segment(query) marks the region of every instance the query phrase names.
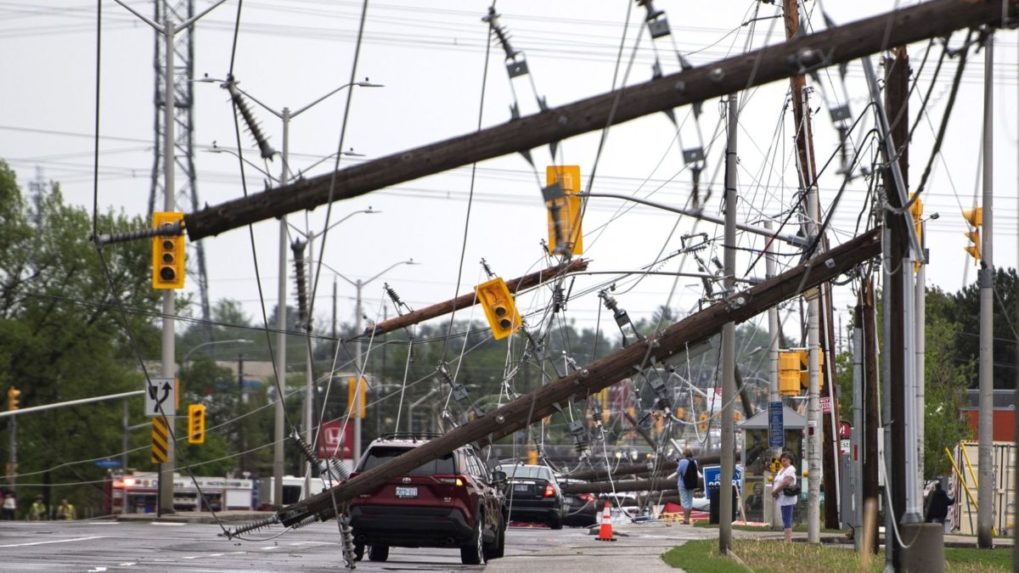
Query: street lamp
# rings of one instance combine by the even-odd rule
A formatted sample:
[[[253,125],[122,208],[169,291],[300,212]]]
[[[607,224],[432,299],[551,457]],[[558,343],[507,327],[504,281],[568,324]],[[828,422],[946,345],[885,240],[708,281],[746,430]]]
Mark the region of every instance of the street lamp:
[[[240,344],[253,344],[253,341],[246,339],[232,339],[226,340],[210,341],[198,344],[186,352],[181,362],[182,367],[186,369],[190,355],[199,349],[203,347],[220,344],[227,344],[231,343]]]
[[[417,265],[422,264],[411,259],[395,262],[366,280],[351,280],[335,269],[324,263],[320,262],[321,265],[327,268],[337,276],[356,288],[355,317],[355,367],[359,378],[364,371],[361,358],[362,302],[362,288],[369,284],[397,266],[404,265]],[[354,457],[355,462],[360,459],[361,447],[361,420],[359,416],[355,416]]]
[[[275,405],[273,471],[274,480],[272,495],[272,503],[277,506],[282,506],[282,479],[284,472],[284,431],[285,415],[283,390],[285,386],[286,334],[286,289],[287,267],[287,224],[285,216],[281,216],[279,231],[277,333],[277,345],[276,370],[278,398]],[[367,81],[346,83],[341,85],[315,100],[293,112],[287,107],[277,111],[250,94],[240,89],[233,80],[227,81],[205,78],[201,82],[219,82],[221,87],[232,92],[239,92],[282,121],[282,158],[281,174],[278,182],[280,186],[285,186],[289,180],[289,121],[335,94],[351,86],[370,87],[383,87],[379,84],[373,84]],[[340,137],[342,143],[344,133],[342,129]]]

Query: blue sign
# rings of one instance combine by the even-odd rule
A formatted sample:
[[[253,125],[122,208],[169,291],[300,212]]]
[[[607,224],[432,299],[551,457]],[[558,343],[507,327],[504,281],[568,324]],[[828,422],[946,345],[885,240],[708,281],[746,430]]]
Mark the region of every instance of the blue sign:
[[[702,470],[706,491],[706,495],[711,498],[712,485],[719,486],[721,470],[719,465],[714,466],[704,466]],[[734,469],[732,484],[737,487],[738,491],[742,494],[743,490],[743,471],[742,466],[736,465]]]
[[[774,448],[780,448],[784,447],[784,430],[783,405],[781,401],[769,403],[768,425],[769,447]]]
[[[112,469],[119,468],[123,465],[120,460],[106,459],[101,460],[97,460],[93,463],[97,466],[104,469]]]

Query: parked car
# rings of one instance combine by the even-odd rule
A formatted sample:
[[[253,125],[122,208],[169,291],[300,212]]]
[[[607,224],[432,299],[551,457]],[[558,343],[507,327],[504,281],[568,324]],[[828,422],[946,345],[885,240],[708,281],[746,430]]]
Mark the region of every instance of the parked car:
[[[553,529],[562,529],[564,521],[564,498],[558,483],[551,469],[540,465],[504,464],[497,468],[506,475],[507,483],[504,493],[509,509],[509,519],[516,521],[537,522],[546,523]]]
[[[565,525],[585,527],[598,523],[601,510],[604,504],[599,504],[596,496],[591,493],[564,493],[564,514],[563,521]],[[585,484],[585,481],[573,479],[566,477],[557,476],[557,480],[561,488]]]
[[[504,552],[506,521],[506,507],[499,480],[505,477],[489,471],[472,446],[462,446],[452,452],[426,463],[404,475],[394,477],[374,491],[351,500],[349,510],[357,558],[362,558],[367,546],[369,561],[387,561],[390,547],[442,547],[459,548],[463,564],[482,564],[487,560],[502,557]],[[379,466],[428,442],[429,438],[399,434],[379,438],[370,444],[352,476]]]

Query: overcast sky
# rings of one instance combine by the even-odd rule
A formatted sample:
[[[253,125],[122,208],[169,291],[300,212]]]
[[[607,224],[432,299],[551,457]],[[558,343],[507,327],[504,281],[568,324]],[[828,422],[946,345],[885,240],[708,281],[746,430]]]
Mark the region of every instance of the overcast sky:
[[[479,163],[473,182],[474,203],[467,220],[473,170],[463,168],[334,204],[331,222],[370,206],[382,214],[354,216],[329,232],[324,263],[350,280],[367,280],[396,262],[412,258],[422,264],[398,266],[364,287],[365,315],[381,319],[382,282],[389,282],[409,305],[416,308],[453,297],[462,258],[461,294],[485,278],[478,261],[484,257],[495,272],[509,279],[546,266],[540,242],[548,233],[539,183],[551,158],[547,147],[533,150],[536,172],[519,154]],[[481,109],[483,127],[506,122],[514,99],[500,46],[492,45],[485,78],[487,26],[482,21],[490,1],[422,2],[370,1],[356,75],[386,87],[355,88],[344,146],[364,157],[342,159],[340,167],[474,131]],[[60,183],[69,202],[91,206],[96,92],[97,7],[86,0],[0,1],[0,156],[16,169],[22,186],[37,176]],[[197,23],[194,42],[195,77],[225,78],[231,67],[242,88],[275,110],[298,109],[350,80],[361,1],[285,0],[243,1],[235,53],[231,50],[239,1],[230,0]],[[525,54],[537,92],[553,107],[607,91],[615,84],[648,81],[655,52],[646,31],[638,35],[645,10],[623,0],[536,2],[501,0],[496,6],[514,47]],[[153,30],[112,0],[101,0],[99,204],[144,216],[150,191],[154,133]],[[697,279],[628,275],[682,248],[681,237],[694,229],[691,219],[613,199],[592,199],[584,223],[586,256],[593,271],[619,271],[616,298],[636,321],[666,303],[683,314],[695,309],[703,288]],[[960,205],[968,207],[977,193],[983,54],[971,56],[944,148],[927,192],[927,211],[941,214],[928,226],[931,257],[927,282],[953,292],[977,277],[966,254]],[[784,216],[796,194],[791,117],[786,109],[786,81],[742,94],[739,138],[741,221]],[[663,113],[611,128],[591,191],[632,195],[675,206],[686,204],[692,175],[683,165],[674,127]],[[784,39],[778,7],[754,1],[683,2],[660,0],[654,5],[668,14],[675,47],[696,66]],[[278,223],[269,221],[254,225],[254,249],[244,228],[205,239],[211,299],[239,299],[250,317],[260,321],[259,277],[268,313],[276,303]],[[1016,32],[997,34],[995,166],[995,259],[998,266],[1016,266]],[[194,94],[195,159],[199,202],[214,205],[243,195],[237,158],[210,148],[236,149],[232,112],[226,93],[215,83],[195,83]],[[293,120],[290,131],[291,167],[311,176],[330,171],[337,150],[346,89]],[[861,65],[850,65],[845,90],[835,69],[823,74],[811,94],[819,166],[833,153],[837,139],[826,109],[829,103],[847,103],[856,117],[868,101]],[[683,147],[693,146],[699,129],[708,153],[701,187],[713,190],[705,209],[719,214],[724,136],[719,100],[705,102],[699,121],[686,108],[676,109]],[[911,180],[917,185],[944,109],[957,60],[949,59],[933,90],[928,113],[920,119],[911,153]],[[565,317],[582,327],[618,332],[608,313],[599,311],[596,291],[612,282],[612,275],[594,275],[577,279]],[[852,182],[834,217],[831,240],[839,244],[855,234],[867,184],[863,177]],[[601,133],[562,141],[560,162],[580,165],[586,191]],[[899,3],[888,0],[825,3],[830,16],[840,24],[893,9]],[[316,305],[317,324],[327,326],[333,271],[324,268]],[[281,121],[253,103],[252,108],[275,149],[282,149]],[[919,110],[942,46],[935,45],[910,104],[912,114]],[[326,208],[289,217],[299,231],[321,232]],[[354,287],[339,279],[339,311],[342,322],[353,322]],[[820,180],[822,205],[828,208],[842,180],[831,167]],[[243,156],[279,176],[280,159],[263,164],[249,135],[241,133]],[[512,83],[523,114],[538,109],[528,83]],[[704,256],[721,256],[721,228],[703,222],[696,228],[715,240]],[[656,46],[665,73],[679,70],[672,42]],[[524,312],[540,312],[549,298],[542,290],[517,301]],[[749,269],[750,253],[740,255],[740,276],[764,277],[763,263]],[[806,2],[811,27],[824,28],[818,1]],[[248,167],[247,192],[263,190],[266,178]],[[913,69],[918,72],[927,44],[909,46]],[[839,289],[835,303],[843,310],[854,298],[849,286]],[[762,239],[740,233],[741,247],[761,249]],[[153,2],[130,0],[130,6],[151,17]],[[859,141],[874,122],[868,117],[853,136]],[[676,272],[678,256],[655,269]],[[617,70],[617,55],[625,28],[626,38]],[[693,260],[687,260],[683,272],[697,272]],[[196,12],[213,4],[195,0]]]

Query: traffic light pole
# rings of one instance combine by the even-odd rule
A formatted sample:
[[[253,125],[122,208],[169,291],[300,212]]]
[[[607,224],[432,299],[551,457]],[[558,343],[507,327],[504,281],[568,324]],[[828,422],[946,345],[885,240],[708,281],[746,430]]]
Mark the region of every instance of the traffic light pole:
[[[174,111],[174,49],[175,23],[167,16],[162,31],[166,45],[165,52],[166,56],[164,94],[164,212],[171,212],[175,210]],[[175,289],[167,289],[163,291],[162,310],[162,332],[161,377],[172,379],[175,375]],[[173,477],[175,466],[175,437],[174,410],[172,414],[162,413],[169,419],[167,424],[171,429],[170,438],[167,442],[167,451],[166,462],[159,465],[158,515],[174,513],[174,500]]]
[[[734,403],[736,396],[736,359],[735,322],[731,321],[722,325],[722,396],[720,464],[720,487],[718,493],[720,497],[719,540],[719,553],[727,556],[732,546],[732,509],[735,502],[731,485],[734,471],[735,438],[734,417]],[[728,125],[725,170],[724,285],[726,294],[735,293],[736,257],[737,151],[738,118],[737,93],[728,95],[727,121]]]
[[[992,535],[995,475],[993,465],[993,366],[994,362],[993,343],[993,289],[994,277],[993,254],[993,91],[993,34],[989,34],[984,45],[985,55],[983,129],[983,228],[980,271],[978,280],[980,297],[979,371],[978,466],[978,507],[977,534],[978,548],[993,548]]]

